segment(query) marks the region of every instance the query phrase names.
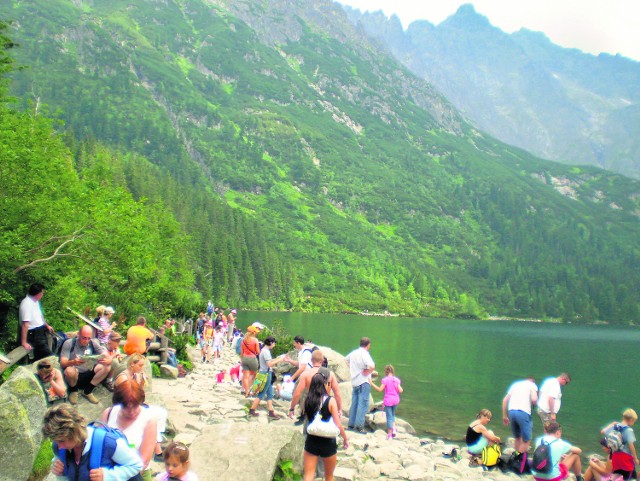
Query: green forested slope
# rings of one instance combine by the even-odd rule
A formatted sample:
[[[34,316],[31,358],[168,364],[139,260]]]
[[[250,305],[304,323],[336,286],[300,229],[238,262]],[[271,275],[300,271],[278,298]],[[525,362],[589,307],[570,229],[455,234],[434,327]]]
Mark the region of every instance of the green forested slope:
[[[117,1],[94,4],[57,0],[18,2],[0,6],[0,17],[16,22],[11,34],[21,45],[14,53],[19,62],[30,67],[12,76],[16,107],[33,115],[36,100],[39,114],[62,119],[77,176],[86,190],[91,178],[104,179],[104,190],[122,191],[141,207],[173,221],[176,242],[170,242],[180,260],[181,289],[214,297],[218,305],[346,311],[366,309],[441,316],[483,316],[490,314],[561,317],[568,320],[640,320],[639,306],[634,286],[638,286],[638,183],[596,169],[566,167],[537,159],[470,128],[432,88],[371,47],[349,27],[341,11],[328,2],[187,2]],[[105,298],[102,289],[67,279],[89,301]],[[121,275],[143,260],[130,252]],[[26,270],[37,279],[40,267]],[[26,272],[13,281],[25,283]],[[136,307],[152,301],[134,300]]]

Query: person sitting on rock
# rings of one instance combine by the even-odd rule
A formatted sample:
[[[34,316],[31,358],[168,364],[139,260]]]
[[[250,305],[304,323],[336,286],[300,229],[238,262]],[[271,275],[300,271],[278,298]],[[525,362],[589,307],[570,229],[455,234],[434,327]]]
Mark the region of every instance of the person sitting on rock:
[[[136,321],[136,325],[130,327],[127,332],[126,341],[123,347],[125,354],[130,355],[134,353],[144,354],[147,352],[150,342],[156,336],[146,326],[146,320],[143,316],[139,316]]]
[[[106,348],[91,336],[93,331],[90,326],[85,325],[80,330],[77,337],[68,339],[62,345],[60,356],[60,364],[63,371],[65,380],[69,388],[69,402],[77,405],[79,389],[83,389],[82,394],[90,403],[97,404],[99,401],[92,392],[108,375],[111,367],[111,358],[106,355],[97,361],[92,369],[93,360],[85,359],[84,356],[101,355],[106,354]]]
[[[36,376],[41,384],[46,396],[48,404],[52,404],[58,400],[64,399],[67,395],[67,391],[62,373],[54,367],[50,360],[44,359],[37,363]]]
[[[127,368],[117,374],[114,384],[117,386],[127,380],[131,380],[139,384],[144,389],[148,379],[144,371],[144,367],[146,359],[142,354],[135,353],[127,358]]]
[[[107,355],[112,359],[111,368],[105,381],[105,385],[109,391],[113,391],[114,387],[114,377],[121,371],[120,366],[125,357],[119,347],[122,337],[119,333],[112,331],[109,337],[109,340],[107,344]]]
[[[500,444],[501,440],[500,437],[496,436],[493,431],[487,429],[487,424],[491,421],[492,413],[487,409],[481,409],[477,415],[475,420],[471,422],[467,429],[465,440],[468,446],[468,450],[472,457],[471,465],[475,464],[479,464],[478,458],[485,447],[494,444]]]

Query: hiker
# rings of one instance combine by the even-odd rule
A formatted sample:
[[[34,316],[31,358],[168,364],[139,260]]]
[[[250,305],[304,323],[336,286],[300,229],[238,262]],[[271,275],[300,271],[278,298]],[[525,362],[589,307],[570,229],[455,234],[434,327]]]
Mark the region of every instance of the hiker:
[[[36,370],[36,376],[43,388],[48,404],[50,405],[59,400],[66,398],[67,392],[66,386],[61,372],[53,366],[50,360],[43,359],[38,362]]]
[[[142,387],[135,382],[128,380],[116,386],[112,398],[113,406],[102,412],[101,421],[111,427],[119,429],[125,434],[130,446],[137,450],[142,460],[142,473],[143,479],[150,479],[151,472],[147,474],[143,472],[149,470],[149,464],[153,456],[156,443],[157,427],[157,420],[145,404],[145,393]],[[159,454],[156,459],[161,460]]]
[[[171,481],[175,480],[184,481],[198,481],[197,475],[189,470],[190,461],[189,458],[189,450],[187,446],[180,442],[171,442],[164,451],[163,456],[166,472],[157,474],[154,481]]]
[[[243,370],[242,385],[244,391],[245,397],[249,397],[251,385],[252,385],[259,368],[258,356],[260,352],[260,346],[256,336],[261,330],[256,326],[252,325],[247,328],[247,334],[239,341],[241,344],[241,365]]]
[[[33,355],[33,361],[37,361],[41,359],[52,355],[48,342],[47,335],[47,331],[54,335],[54,329],[47,323],[41,310],[40,301],[46,291],[42,284],[37,283],[30,286],[26,297],[21,301],[19,309],[20,335],[21,346]]]
[[[114,445],[112,436],[108,444],[106,436],[101,447],[94,446],[92,442],[96,427],[89,425],[83,416],[79,414],[75,407],[68,404],[61,404],[50,408],[45,412],[42,430],[44,436],[50,439],[53,443],[54,458],[51,467],[51,472],[57,476],[65,476],[69,480],[130,480],[142,469],[142,462],[138,453],[127,444],[127,440],[123,438],[118,438]],[[96,468],[90,466],[91,454],[94,449],[100,449],[102,453],[100,461],[101,466]],[[107,462],[103,465],[102,461],[106,457]],[[62,454],[61,449],[65,450]]]
[[[202,363],[210,363],[210,358],[214,335],[214,329],[212,320],[207,320],[204,326],[201,356],[202,354]]]
[[[110,334],[117,325],[115,321],[113,322],[110,320],[115,312],[114,308],[110,306],[105,307],[100,305],[96,310],[100,316],[98,319],[97,323],[102,329],[102,331],[97,331],[97,337],[102,345],[106,346],[108,342]]]
[[[235,329],[237,317],[236,316],[237,312],[236,308],[232,309],[227,317],[227,343],[231,343]]]
[[[605,453],[605,461],[596,456],[591,456],[589,460],[589,466],[584,475],[584,481],[623,481],[623,476],[619,474],[613,474],[612,455],[612,451],[608,445],[606,438],[601,438],[600,443]]]
[[[114,376],[120,372],[120,363],[124,360],[124,356],[119,347],[122,337],[117,331],[112,331],[109,336],[109,340],[106,347],[106,355],[111,358],[111,367],[108,375],[104,382],[107,389],[112,392],[114,388]]]
[[[292,420],[295,410],[295,406],[300,402],[303,407],[313,376],[319,372],[327,377],[331,385],[331,389],[338,408],[338,416],[342,417],[342,399],[337,378],[328,368],[322,367],[324,354],[318,349],[313,352],[311,357],[312,367],[304,371],[303,375],[299,379],[292,396],[288,415]],[[302,422],[304,422],[304,411],[302,411],[300,416],[302,417]],[[291,381],[285,381],[286,384],[292,385]]]
[[[360,347],[349,354],[345,359],[350,369],[352,388],[352,398],[348,424],[348,429],[353,429],[362,434],[367,433],[364,427],[365,415],[369,409],[369,400],[371,388],[371,374],[374,372],[375,364],[369,352],[371,345],[371,340],[367,337],[363,337],[360,341]]]
[[[515,440],[514,445],[516,451],[523,454],[525,458],[529,448],[532,437],[532,405],[536,404],[538,400],[538,388],[533,377],[528,378],[514,382],[509,388],[502,402],[502,416],[504,425],[510,425],[511,431]]]
[[[266,400],[268,411],[268,417],[275,420],[281,419],[281,416],[275,413],[272,400],[274,396],[273,389],[271,367],[283,361],[283,357],[272,358],[271,350],[277,342],[273,336],[268,336],[264,341],[263,346],[259,356],[259,374],[266,374],[266,383],[262,391],[258,393],[249,410],[249,416],[258,416],[256,410],[259,405],[261,400]]]
[[[127,332],[125,345],[123,347],[125,354],[130,355],[134,353],[138,353],[143,355],[147,352],[150,342],[154,339],[155,335],[146,327],[146,320],[143,316],[139,316],[136,321],[136,325],[130,327]]]
[[[386,417],[387,431],[387,440],[390,440],[395,437],[397,433],[395,423],[396,416],[395,415],[397,406],[400,401],[400,395],[403,391],[400,379],[395,376],[395,371],[393,365],[387,365],[385,368],[385,376],[380,382],[380,386],[378,386],[372,382],[371,384],[373,388],[380,392],[384,391],[383,403]]]
[[[89,325],[84,325],[78,333],[77,337],[68,339],[62,344],[60,355],[60,365],[63,370],[64,377],[69,389],[68,399],[71,404],[78,404],[78,392],[81,388],[83,396],[92,403],[97,405],[99,401],[92,392],[110,373],[112,358],[106,355],[106,348],[99,343],[96,338],[92,338],[93,330]],[[97,361],[83,358],[92,355],[105,355]]]
[[[306,368],[311,366],[311,356],[313,345],[306,343],[303,337],[299,335],[294,337],[293,346],[298,352],[297,359],[295,360],[287,356],[284,359],[298,368],[292,376],[291,381],[295,382],[299,378]]]
[[[543,382],[540,387],[537,404],[538,410],[538,414],[542,422],[543,428],[549,421],[556,421],[557,415],[560,409],[562,393],[562,387],[566,385],[572,380],[568,373],[564,372],[560,376],[547,378]]]
[[[128,380],[136,382],[144,389],[148,379],[144,371],[144,367],[146,358],[143,355],[135,353],[127,358],[127,368],[118,374],[115,380],[114,384],[116,387],[120,384]]]
[[[562,434],[562,428],[557,422],[551,421],[545,425],[545,434],[536,439],[536,449],[533,455],[533,462],[531,468],[533,476],[536,481],[548,481],[550,480],[559,481],[567,478],[570,471],[576,475],[576,481],[584,481],[581,471],[581,462],[580,455],[583,451],[579,448],[574,446],[561,438]],[[547,458],[551,466],[547,473],[536,469],[536,453],[539,447],[542,443],[546,444],[550,453],[550,459]]]
[[[632,409],[626,409],[623,413],[622,422],[613,422],[603,428],[601,431],[606,440],[614,431],[618,432],[618,446],[614,446],[611,454],[613,470],[613,474],[621,474],[624,480],[636,478],[636,471],[635,467],[639,463],[636,451],[635,444],[636,439],[632,426],[636,423],[638,416],[636,412]]]
[[[496,436],[493,431],[487,429],[487,424],[491,421],[492,413],[487,409],[481,409],[476,416],[476,419],[470,423],[467,429],[465,440],[468,447],[468,451],[473,455],[472,459],[478,457],[487,446],[501,443],[500,437]],[[470,465],[474,465],[474,462],[470,461]]]
[[[346,433],[341,423],[337,401],[328,395],[331,389],[331,380],[319,372],[312,377],[308,395],[305,401],[305,418],[308,423],[312,422],[318,412],[322,416],[322,421],[328,421],[331,417],[343,440],[343,449],[347,449],[349,445]],[[307,434],[304,447],[303,462],[304,474],[303,481],[314,481],[318,458],[322,458],[325,476],[324,480],[334,480],[333,475],[337,462],[337,444],[336,437],[322,437],[317,435]]]

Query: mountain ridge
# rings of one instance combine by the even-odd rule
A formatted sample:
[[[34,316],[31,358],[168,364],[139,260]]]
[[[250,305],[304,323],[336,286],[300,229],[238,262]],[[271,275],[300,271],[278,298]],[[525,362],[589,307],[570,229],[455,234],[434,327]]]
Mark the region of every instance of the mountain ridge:
[[[497,140],[468,124],[436,88],[414,75],[353,28],[340,8],[327,1],[268,2],[259,4],[248,1],[185,2],[118,1],[105,4],[36,1],[0,7],[0,16],[15,18],[20,62],[31,67],[14,75],[13,92],[25,109],[34,94],[50,106],[70,136],[97,141],[148,159],[166,175],[188,186],[206,180],[207,190],[266,232],[271,246],[294,268],[302,293],[293,288],[289,308],[304,310],[358,311],[364,309],[425,315],[484,317],[489,313],[555,317],[573,320],[609,319],[620,322],[640,317],[638,302],[622,283],[636,279],[638,254],[632,240],[638,232],[638,183],[591,167],[569,167],[542,160]],[[214,292],[211,284],[224,283],[233,273],[225,269],[208,278],[214,252],[211,261],[197,256],[195,286],[205,296],[213,292],[225,303],[226,290]],[[170,204],[184,230],[194,222],[178,199]],[[202,243],[208,239],[197,230],[185,231]],[[254,295],[243,302],[254,308],[261,303]]]

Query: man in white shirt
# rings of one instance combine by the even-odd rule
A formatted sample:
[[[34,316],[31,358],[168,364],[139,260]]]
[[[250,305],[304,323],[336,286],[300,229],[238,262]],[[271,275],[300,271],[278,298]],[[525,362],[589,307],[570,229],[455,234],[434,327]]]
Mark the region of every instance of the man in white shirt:
[[[37,283],[30,286],[27,296],[22,301],[19,308],[19,317],[21,329],[21,345],[28,351],[33,351],[33,360],[37,361],[52,354],[48,344],[47,331],[54,333],[54,329],[46,323],[39,302],[46,290],[42,284]]]
[[[520,453],[527,453],[532,437],[532,405],[537,403],[538,397],[538,388],[533,377],[514,382],[510,387],[502,403],[503,423],[505,426],[510,424],[512,433],[515,439],[514,448]]]
[[[371,374],[374,370],[375,364],[369,352],[371,345],[371,340],[365,337],[360,340],[360,347],[352,352],[346,357],[346,361],[350,369],[352,388],[352,397],[349,417],[348,428],[353,429],[361,433],[366,433],[364,426],[365,416],[369,409],[369,401],[371,389]]]
[[[543,426],[552,421],[556,421],[556,416],[560,409],[562,393],[561,388],[566,385],[571,381],[571,376],[565,372],[557,377],[552,377],[545,379],[540,388],[538,403],[538,414],[542,422]]]

